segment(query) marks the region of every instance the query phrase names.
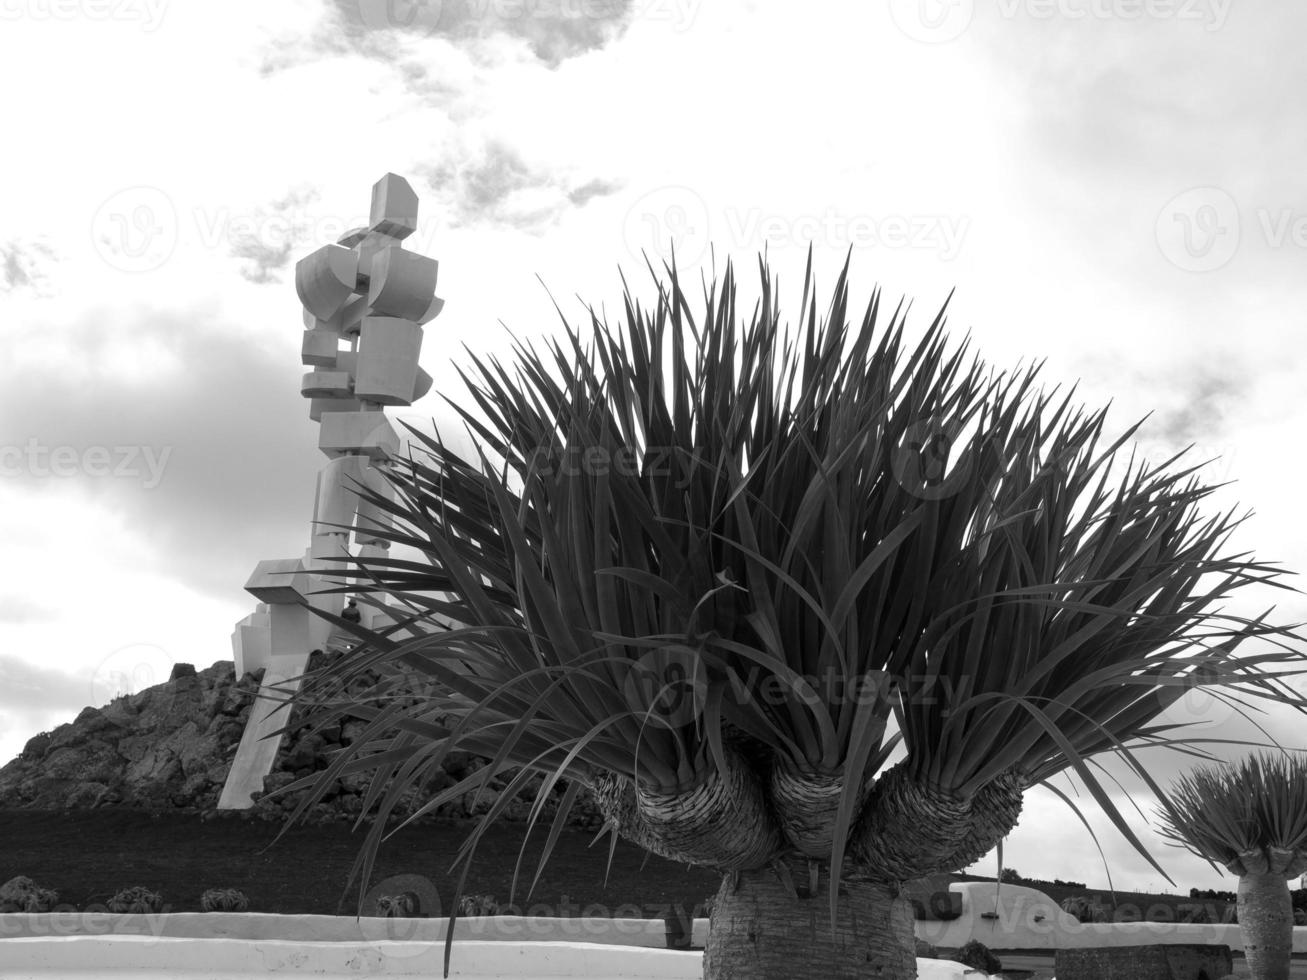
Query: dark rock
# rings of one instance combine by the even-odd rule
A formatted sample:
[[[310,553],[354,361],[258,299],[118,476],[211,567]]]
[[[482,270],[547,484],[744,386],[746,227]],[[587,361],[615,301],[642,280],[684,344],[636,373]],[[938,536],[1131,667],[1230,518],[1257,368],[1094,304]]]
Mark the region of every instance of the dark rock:
[[[90,781],[78,783],[65,799],[64,807],[70,809],[92,809],[103,805],[107,796],[112,792],[108,785],[98,782]]]
[[[996,973],[1002,970],[1001,961],[982,943],[972,939],[948,958],[985,973]]]
[[[262,671],[238,679],[229,659],[192,674],[182,671],[165,683],[118,697],[102,708],[88,707],[79,713],[76,721],[30,739],[22,754],[0,770],[0,807],[58,810],[121,806],[159,810],[184,809],[213,813],[262,678]],[[293,734],[286,738],[270,776],[252,809],[233,814],[238,819],[284,819],[303,797],[301,791],[269,799],[267,794],[300,778],[322,772],[341,747],[361,737],[368,724],[357,719],[340,718],[313,734],[292,714],[288,720]],[[420,809],[432,796],[485,765],[487,761],[458,750],[445,757],[442,768],[401,794],[391,818],[402,818]],[[365,771],[336,779],[306,817],[319,822],[358,816],[373,773]],[[410,689],[394,686],[399,674],[368,672],[349,693],[372,709],[393,703]],[[581,791],[569,816],[569,825],[594,830],[603,823],[588,791]],[[486,788],[475,812],[481,813],[493,805],[516,772],[499,773]],[[540,782],[537,776],[527,787],[523,799],[508,803],[507,819],[525,819]],[[440,808],[435,817],[467,816],[470,793]],[[565,787],[559,786],[544,806],[544,819],[552,820]],[[369,692],[386,699],[368,702]]]
[[[176,680],[183,677],[195,677],[197,672],[193,664],[186,663],[175,663],[172,667],[169,680]]]
[[[43,732],[29,739],[22,750],[21,758],[30,761],[38,761],[43,758],[51,743],[52,737],[49,732]]]
[[[289,749],[285,752],[280,763],[281,768],[294,771],[305,769],[311,771],[317,768],[317,763],[322,757],[322,753],[325,743],[320,735],[309,735],[300,739]]]
[[[107,721],[120,727],[128,726],[135,723],[135,718],[139,713],[139,709],[129,697],[118,697],[100,710],[100,716]]]
[[[91,723],[100,713],[99,709],[94,707],[89,706],[82,709],[76,717],[73,724],[85,727]]]
[[[1059,980],[1100,980],[1106,976],[1118,980],[1201,980],[1225,976],[1233,971],[1233,960],[1230,948],[1225,945],[1181,944],[1108,947],[1057,950],[1055,961],[1055,973]]]

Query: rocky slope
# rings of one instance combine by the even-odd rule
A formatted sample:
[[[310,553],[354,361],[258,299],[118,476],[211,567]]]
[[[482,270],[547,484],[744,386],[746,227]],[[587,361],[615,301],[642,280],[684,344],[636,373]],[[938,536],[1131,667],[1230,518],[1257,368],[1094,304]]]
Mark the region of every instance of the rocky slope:
[[[260,681],[256,674],[237,679],[231,661],[222,661],[203,671],[178,663],[169,682],[118,698],[101,708],[86,707],[74,721],[30,739],[19,757],[0,769],[0,808],[56,810],[119,806],[200,811],[214,810]],[[363,722],[347,720],[318,734],[287,737],[264,787],[267,792],[327,767],[332,751],[352,742],[363,730]],[[349,775],[337,780],[325,798],[310,811],[309,819],[321,821],[358,815],[369,776]],[[450,753],[442,768],[422,786],[408,790],[396,811],[401,815],[413,812],[434,794],[484,763],[466,753]],[[445,806],[433,816],[460,817],[484,813],[498,795],[488,791],[473,807],[470,795]],[[298,796],[259,797],[252,814],[280,819],[294,806]],[[588,801],[578,801],[571,824],[586,827],[598,826],[598,816]],[[534,796],[534,786],[508,809],[508,819],[523,819]],[[495,780],[494,789],[502,789],[511,773]]]
[[[237,684],[232,662],[225,662],[198,673],[187,665],[177,665],[170,681],[114,700],[101,708],[87,707],[73,721],[29,740],[20,756],[0,770],[0,806],[48,809],[83,808],[120,804],[157,808],[214,806],[258,686],[253,676]]]

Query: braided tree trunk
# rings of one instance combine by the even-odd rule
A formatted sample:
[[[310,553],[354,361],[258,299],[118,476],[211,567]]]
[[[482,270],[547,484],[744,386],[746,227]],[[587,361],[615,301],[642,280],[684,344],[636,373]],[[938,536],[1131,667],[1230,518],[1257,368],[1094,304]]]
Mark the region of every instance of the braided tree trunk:
[[[617,776],[599,775],[592,787],[600,810],[620,835],[666,858],[727,872],[716,900],[704,962],[705,980],[782,980],[876,976],[888,980],[912,980],[916,975],[915,945],[910,910],[900,891],[903,882],[933,873],[960,870],[988,852],[1015,826],[1021,807],[1022,781],[1007,774],[968,798],[915,782],[901,764],[885,773],[870,791],[859,790],[833,931],[829,903],[831,840],[842,783],[837,775],[806,772],[785,761],[763,766],[736,747],[728,748],[726,772],[708,774],[694,787],[677,794],[653,793]]]
[[[669,860],[732,871],[764,866],[782,851],[784,845],[779,829],[766,802],[760,781],[738,753],[728,747],[726,773],[708,772],[697,785],[680,794],[662,794],[636,787],[629,779],[601,773],[593,780],[592,789],[599,810],[620,835]]]
[[[809,977],[815,980],[859,980],[866,977],[911,978],[917,976],[912,913],[897,888],[848,875],[841,881],[837,920],[832,933],[828,895],[829,865],[820,871],[815,893],[809,891],[808,862],[794,857],[783,860],[784,876],[775,870],[746,871],[737,876],[726,875],[717,895],[704,957],[704,977],[712,980],[786,980]]]
[[[853,856],[876,880],[902,882],[932,874],[961,870],[990,851],[1015,827],[1021,810],[1023,782],[1014,774],[1004,774],[968,799],[912,780],[902,762],[881,776],[855,830],[852,842]]]
[[[1253,851],[1242,854],[1226,866],[1240,876],[1237,897],[1237,910],[1245,957],[1252,980],[1289,980],[1291,964],[1294,920],[1288,880],[1301,874],[1307,865],[1307,856],[1276,848],[1269,848],[1264,851]]]

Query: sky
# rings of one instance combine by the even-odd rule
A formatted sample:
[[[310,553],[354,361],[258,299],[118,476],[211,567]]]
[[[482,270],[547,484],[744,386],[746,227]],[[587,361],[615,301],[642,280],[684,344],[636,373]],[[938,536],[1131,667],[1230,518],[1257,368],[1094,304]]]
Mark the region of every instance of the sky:
[[[449,416],[439,397],[457,397],[456,364],[559,329],[553,300],[576,323],[588,304],[620,313],[623,273],[638,296],[654,294],[644,262],[670,259],[695,277],[735,262],[744,296],[756,294],[756,257],[764,251],[793,310],[809,247],[823,288],[848,256],[858,304],[877,286],[913,302],[909,323],[922,328],[951,292],[949,329],[1000,368],[1043,359],[1046,383],[1072,385],[1091,408],[1110,402],[1113,432],[1152,412],[1137,441],[1156,460],[1193,445],[1224,505],[1253,511],[1234,540],[1294,572],[1307,567],[1307,525],[1300,519],[1307,276],[1307,64],[1299,55],[1307,8],[1265,0],[826,0],[801,7],[747,0],[235,0],[216,6],[161,0],[0,0],[0,80],[8,93],[0,194],[0,518],[0,759],[122,687],[162,681],[174,661],[205,666],[230,656],[230,629],[254,604],[241,587],[258,560],[303,553],[320,455],[299,387],[301,314],[292,279],[295,260],[366,221],[371,184],[387,171],[407,176],[422,200],[418,229],[405,246],[439,260],[444,313],[426,327],[421,364],[437,380],[431,396],[392,414],[421,424]],[[1087,830],[1049,792],[1032,789],[1005,858],[1025,875],[1105,883],[1102,860]],[[1090,806],[1085,808],[1119,888],[1166,884]],[[1178,887],[1232,887],[1201,861],[1144,836]],[[1302,595],[1251,591],[1231,607],[1248,614],[1276,603],[1285,622],[1307,619]],[[1240,723],[1227,707],[1195,695],[1180,710],[1216,732]],[[1263,721],[1286,745],[1307,742],[1278,714]],[[1187,764],[1156,754],[1162,779]]]

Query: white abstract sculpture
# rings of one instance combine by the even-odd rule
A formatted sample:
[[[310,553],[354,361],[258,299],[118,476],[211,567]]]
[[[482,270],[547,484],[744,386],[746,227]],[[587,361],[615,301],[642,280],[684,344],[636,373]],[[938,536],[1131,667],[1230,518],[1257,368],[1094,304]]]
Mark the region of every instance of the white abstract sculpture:
[[[419,199],[406,179],[388,173],[373,186],[369,227],[349,231],[335,244],[324,246],[298,262],[294,281],[305,312],[301,362],[311,369],[302,378],[301,393],[310,400],[309,417],[319,423],[319,448],[329,458],[317,480],[310,544],[303,557],[260,561],[244,587],[260,601],[255,612],[238,623],[232,636],[237,676],[263,668],[262,694],[284,698],[306,668],[309,651],[327,648],[332,623],[311,610],[341,614],[342,594],[314,594],[332,585],[326,574],[341,570],[340,558],[353,556],[362,560],[383,557],[389,544],[382,534],[389,523],[384,510],[358,497],[354,488],[363,485],[384,496],[391,492],[383,474],[400,441],[383,410],[384,406],[408,406],[429,391],[432,378],[418,366],[423,326],[438,315],[444,303],[435,296],[438,262],[404,249],[401,242],[415,231]],[[222,793],[219,809],[247,809],[274,761],[280,739],[265,737],[285,723],[272,699],[257,699]],[[361,607],[364,626],[376,627],[383,611]],[[357,553],[350,550],[351,532]]]

